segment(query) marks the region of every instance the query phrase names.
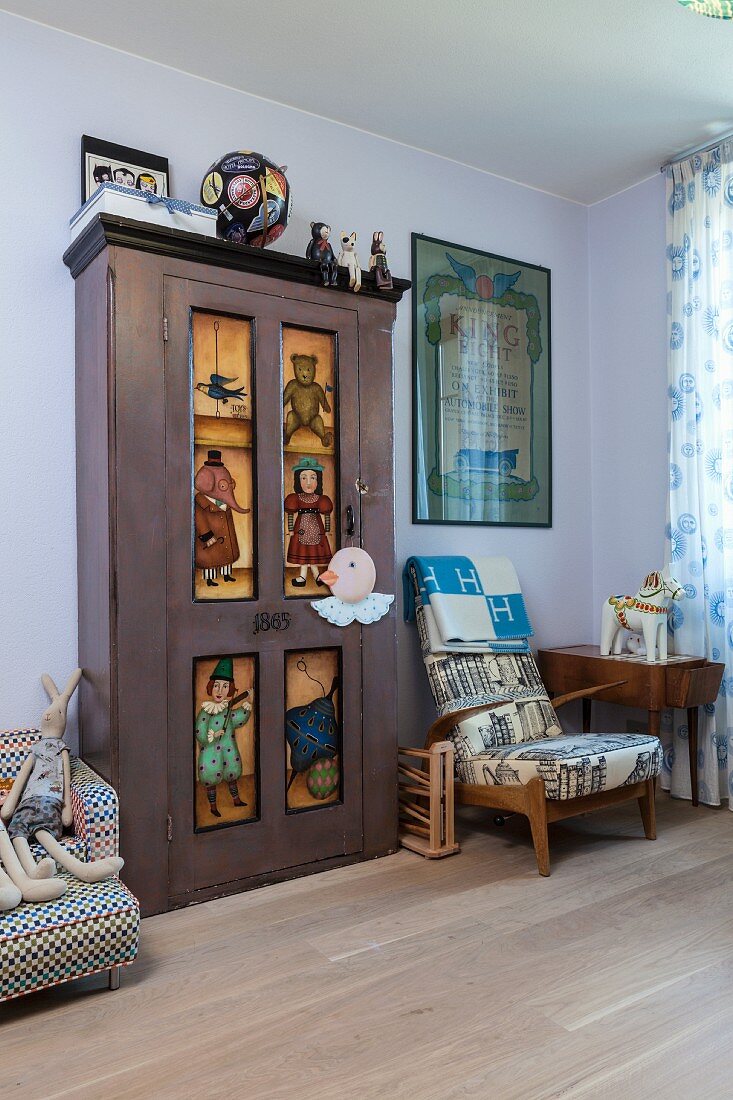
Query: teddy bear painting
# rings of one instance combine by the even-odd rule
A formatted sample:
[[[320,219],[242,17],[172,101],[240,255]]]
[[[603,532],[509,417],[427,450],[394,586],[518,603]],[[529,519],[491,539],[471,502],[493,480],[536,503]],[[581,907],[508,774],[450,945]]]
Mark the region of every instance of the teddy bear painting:
[[[316,370],[318,359],[316,355],[292,354],[290,358],[292,364],[294,377],[288,381],[283,394],[283,408],[290,406],[285,423],[284,439],[287,446],[296,431],[302,427],[310,429],[327,449],[333,442],[333,433],[326,429],[320,410],[330,413],[331,409],[324,389],[316,380]]]

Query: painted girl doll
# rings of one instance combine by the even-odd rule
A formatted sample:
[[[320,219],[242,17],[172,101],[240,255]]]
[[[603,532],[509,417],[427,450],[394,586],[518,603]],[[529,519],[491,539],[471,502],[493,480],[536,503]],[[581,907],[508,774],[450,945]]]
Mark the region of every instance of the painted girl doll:
[[[327,566],[332,556],[332,550],[327,536],[331,528],[331,516],[334,506],[332,500],[323,493],[323,466],[313,457],[301,457],[293,469],[294,479],[294,492],[285,496],[284,509],[287,516],[287,529],[291,536],[286,556],[288,564],[300,567],[300,575],[291,579],[292,587],[301,588],[306,585],[309,567],[318,585],[323,585],[318,576]]]
[[[226,781],[235,806],[247,805],[240,798],[237,782],[242,775],[242,761],[236,741],[235,730],[249,721],[252,708],[250,702],[245,702],[243,706],[234,706],[248,696],[248,692],[235,696],[236,689],[233,672],[233,658],[222,656],[213,670],[207,686],[207,693],[210,699],[203,702],[196,720],[195,734],[199,747],[197,770],[198,781],[205,786],[211,814],[216,817],[221,817],[216,802],[216,790],[219,783]]]

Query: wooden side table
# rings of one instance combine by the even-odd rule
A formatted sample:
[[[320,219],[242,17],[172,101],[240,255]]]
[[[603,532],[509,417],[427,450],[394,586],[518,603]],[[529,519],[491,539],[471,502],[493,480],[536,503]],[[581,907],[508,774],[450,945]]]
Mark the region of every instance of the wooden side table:
[[[607,683],[609,688],[593,698],[601,701],[642,708],[648,710],[650,734],[659,735],[661,710],[668,708],[686,709],[688,717],[688,742],[693,806],[698,806],[698,706],[716,701],[725,665],[709,662],[703,657],[673,655],[665,662],[648,663],[645,658],[630,654],[601,656],[599,646],[583,645],[538,651],[538,664],[542,678],[550,695],[564,693]],[[583,732],[590,733],[592,701],[587,699],[583,701]]]

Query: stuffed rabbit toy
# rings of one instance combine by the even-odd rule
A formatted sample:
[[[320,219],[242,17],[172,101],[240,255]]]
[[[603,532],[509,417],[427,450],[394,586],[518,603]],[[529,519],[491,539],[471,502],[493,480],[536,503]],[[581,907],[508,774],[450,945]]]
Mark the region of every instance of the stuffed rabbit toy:
[[[0,821],[0,911],[6,911],[14,908],[22,901],[41,903],[54,900],[62,895],[66,889],[66,881],[52,877],[55,872],[55,862],[50,859],[44,859],[37,865],[35,877],[31,878],[24,871],[2,821]],[[0,794],[0,807],[6,794],[3,790]]]
[[[22,901],[22,892],[0,865],[0,911],[6,911],[14,908]],[[5,828],[0,825],[0,832]]]
[[[66,881],[52,877],[55,871],[54,860],[44,859],[37,865],[33,877],[26,874],[4,825],[0,819],[0,858],[3,866],[0,866],[0,911],[12,909],[22,901],[33,902],[46,902],[54,900],[61,896],[66,890]]]
[[[41,739],[34,744],[20,771],[0,812],[0,820],[9,823],[7,831],[0,831],[0,855],[11,878],[15,877],[6,852],[10,848],[28,879],[58,881],[51,878],[55,871],[54,860],[77,878],[90,884],[117,875],[125,862],[117,857],[109,857],[88,863],[81,862],[58,842],[64,830],[73,823],[69,751],[62,739],[65,731],[68,703],[82,675],[81,669],[76,669],[61,693],[49,676],[43,673],[41,680],[51,702],[41,718]],[[45,858],[36,864],[29,846],[29,839],[34,837],[51,858]],[[16,883],[26,897],[25,888]]]

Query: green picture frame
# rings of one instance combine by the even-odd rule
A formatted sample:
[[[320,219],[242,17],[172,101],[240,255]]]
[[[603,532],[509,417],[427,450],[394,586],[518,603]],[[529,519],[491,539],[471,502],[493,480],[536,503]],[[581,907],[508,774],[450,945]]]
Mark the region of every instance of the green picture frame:
[[[413,442],[413,523],[552,527],[551,342],[551,271],[547,268],[412,233]]]

